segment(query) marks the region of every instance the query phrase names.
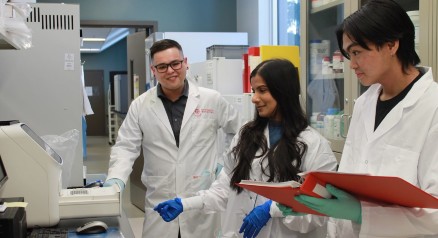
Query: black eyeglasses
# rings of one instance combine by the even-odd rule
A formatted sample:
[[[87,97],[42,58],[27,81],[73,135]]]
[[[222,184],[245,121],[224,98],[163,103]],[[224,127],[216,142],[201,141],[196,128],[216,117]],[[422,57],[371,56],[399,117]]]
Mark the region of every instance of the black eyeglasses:
[[[179,61],[174,61],[168,64],[162,64],[156,65],[154,66],[159,73],[162,73],[167,72],[169,66],[174,70],[178,70],[182,68],[182,62],[185,60],[181,60]]]

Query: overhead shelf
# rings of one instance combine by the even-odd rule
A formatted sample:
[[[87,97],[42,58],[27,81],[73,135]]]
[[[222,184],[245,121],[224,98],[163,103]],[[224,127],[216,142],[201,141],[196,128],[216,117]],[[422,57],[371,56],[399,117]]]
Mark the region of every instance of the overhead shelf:
[[[311,9],[311,11],[310,11],[312,14],[324,11],[325,10],[329,9],[342,4],[344,3],[344,0],[336,0],[328,3]]]

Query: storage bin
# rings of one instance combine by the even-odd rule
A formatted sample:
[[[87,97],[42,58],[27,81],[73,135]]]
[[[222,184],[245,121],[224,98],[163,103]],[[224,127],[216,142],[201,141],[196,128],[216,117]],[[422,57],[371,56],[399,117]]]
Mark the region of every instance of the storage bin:
[[[227,59],[242,59],[243,55],[243,54],[247,53],[248,47],[250,46],[246,45],[213,45],[211,46],[206,48],[207,61],[213,58],[214,57],[224,57]]]

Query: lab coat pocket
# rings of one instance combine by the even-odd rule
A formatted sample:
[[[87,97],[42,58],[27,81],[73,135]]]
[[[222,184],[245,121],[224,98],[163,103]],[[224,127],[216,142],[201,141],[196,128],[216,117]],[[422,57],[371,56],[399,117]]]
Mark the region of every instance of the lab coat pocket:
[[[209,171],[205,170],[204,170],[201,175],[195,175],[191,176],[190,186],[190,190],[191,190],[194,192],[196,192],[200,190],[207,190],[213,182],[214,180],[214,174]]]
[[[216,139],[215,131],[214,126],[215,120],[207,118],[200,118],[194,117],[191,124],[191,134],[192,138],[193,146],[206,146],[210,143]]]
[[[386,145],[386,149],[383,151],[382,158],[382,163],[378,172],[379,175],[391,176],[395,176],[400,177],[414,185],[418,183],[417,178],[417,169],[419,156],[418,152],[407,150],[407,149],[390,145]]]
[[[170,190],[170,184],[169,180],[167,176],[147,176],[146,179],[146,184],[147,189],[146,196],[149,201],[153,204],[157,204],[165,200],[172,198]]]

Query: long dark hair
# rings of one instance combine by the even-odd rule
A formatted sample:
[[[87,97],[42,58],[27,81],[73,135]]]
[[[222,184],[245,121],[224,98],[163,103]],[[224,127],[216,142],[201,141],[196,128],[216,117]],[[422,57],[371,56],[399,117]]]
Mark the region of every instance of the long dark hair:
[[[399,48],[396,53],[397,57],[401,61],[404,72],[411,65],[415,66],[420,63],[420,59],[415,50],[415,29],[413,23],[404,9],[396,2],[392,0],[370,0],[362,7],[357,11],[346,18],[336,29],[336,34],[339,48],[344,56],[349,59],[348,53],[343,50],[343,34],[346,34],[353,41],[357,42],[364,49],[370,50],[367,44],[369,42],[375,44],[378,48],[382,47],[385,43],[392,42],[399,40]]]
[[[269,177],[268,181],[273,181],[277,182],[293,180],[297,179],[303,156],[307,150],[307,145],[303,142],[298,140],[298,136],[309,125],[305,114],[300,104],[300,86],[297,68],[289,60],[279,59],[265,60],[257,66],[252,72],[250,76],[251,80],[257,75],[263,78],[271,94],[277,103],[277,112],[281,114],[282,119],[281,124],[283,132],[277,144],[268,146],[267,139],[264,134],[264,130],[269,122],[269,118],[262,118],[256,113],[255,118],[251,121],[244,125],[240,131],[240,137],[238,142],[231,152],[237,162],[230,182],[230,186],[239,193],[243,190],[234,184],[242,180],[249,179],[252,161],[256,158],[264,157],[262,161],[267,159],[269,165],[266,169],[262,167],[262,173]],[[257,149],[261,149],[261,154],[256,156]]]

